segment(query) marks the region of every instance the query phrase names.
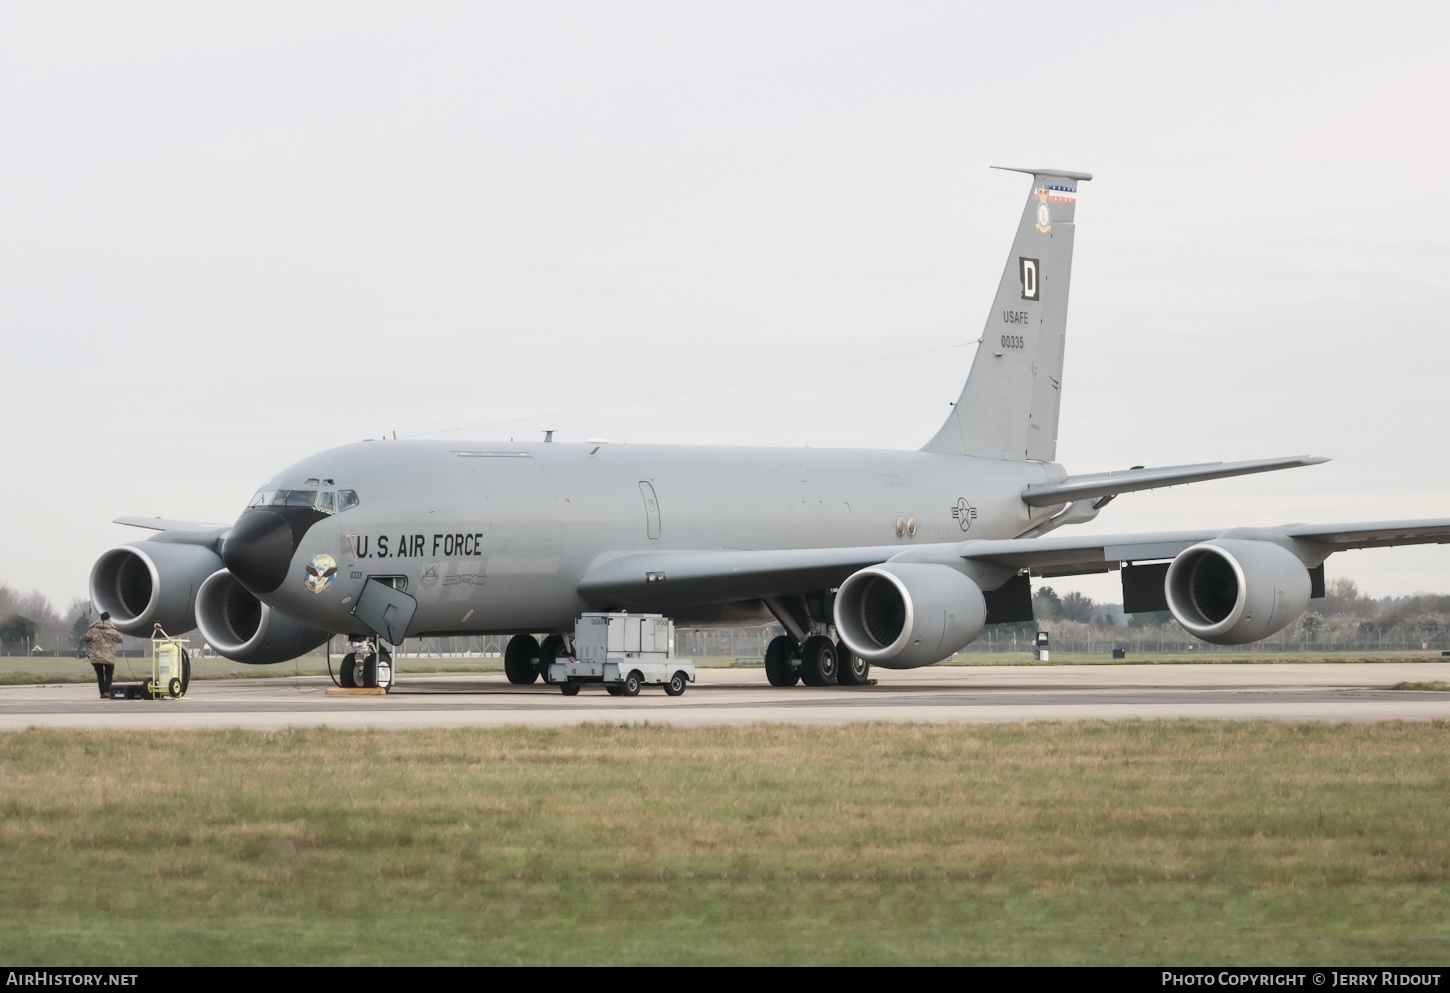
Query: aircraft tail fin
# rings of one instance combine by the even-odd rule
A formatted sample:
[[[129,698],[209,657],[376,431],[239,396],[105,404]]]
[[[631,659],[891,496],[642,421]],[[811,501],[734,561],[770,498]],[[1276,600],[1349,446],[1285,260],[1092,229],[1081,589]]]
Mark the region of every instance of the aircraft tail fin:
[[[1033,176],[1032,187],[969,376],[953,411],[923,451],[1018,460],[1055,460],[1064,352],[1066,318],[1075,231],[1075,209],[1079,182],[1090,180],[1091,174],[1050,169],[1013,169]]]

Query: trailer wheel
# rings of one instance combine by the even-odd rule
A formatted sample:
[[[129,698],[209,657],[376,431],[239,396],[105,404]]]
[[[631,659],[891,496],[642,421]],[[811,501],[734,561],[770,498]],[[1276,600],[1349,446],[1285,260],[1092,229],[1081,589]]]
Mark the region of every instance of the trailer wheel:
[[[629,673],[620,688],[622,695],[632,697],[637,696],[643,683],[643,678],[640,672],[636,670]]]
[[[154,699],[155,695],[153,681],[148,677],[143,681],[142,688],[143,695],[145,699]]]
[[[560,684],[560,688],[562,693],[567,696],[576,696],[580,691],[580,685],[576,682],[568,681]]]
[[[675,697],[681,696],[685,691],[687,684],[687,680],[684,671],[677,671],[671,677],[665,688],[667,695]]]
[[[179,698],[182,694],[182,680],[178,677],[172,677],[168,683],[168,693],[173,698]]]

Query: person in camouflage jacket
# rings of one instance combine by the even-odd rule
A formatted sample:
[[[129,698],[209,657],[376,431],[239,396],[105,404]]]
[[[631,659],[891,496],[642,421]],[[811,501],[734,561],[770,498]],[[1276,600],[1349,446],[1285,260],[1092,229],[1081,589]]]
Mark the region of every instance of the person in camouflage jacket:
[[[96,673],[101,699],[109,699],[116,658],[115,649],[123,640],[110,619],[109,613],[102,612],[99,619],[92,623],[82,638],[81,643]]]

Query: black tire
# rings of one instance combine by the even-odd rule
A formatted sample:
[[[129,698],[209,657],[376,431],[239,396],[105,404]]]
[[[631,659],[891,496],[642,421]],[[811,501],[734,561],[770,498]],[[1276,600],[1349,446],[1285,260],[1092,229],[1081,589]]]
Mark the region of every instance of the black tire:
[[[567,696],[576,696],[580,691],[580,684],[572,681],[567,681],[559,685],[562,693]]]
[[[614,684],[605,684],[605,688],[607,693],[612,696],[620,696],[623,692],[621,686]]]
[[[153,681],[148,677],[142,682],[142,691],[145,699],[155,699],[154,685]]]
[[[372,665],[371,681],[367,685],[382,688],[385,693],[389,691],[395,680],[395,671],[392,667],[392,657],[388,649],[380,647],[376,655],[369,655]],[[386,668],[388,681],[385,685],[380,682],[383,669]]]
[[[800,673],[802,680],[808,685],[818,687],[834,685],[837,679],[838,663],[835,644],[829,637],[818,635],[808,638],[802,646],[801,653],[802,663]]]
[[[529,685],[537,680],[539,673],[537,662],[540,647],[538,641],[530,635],[522,634],[513,637],[505,648],[504,669],[509,682],[515,685]]]
[[[182,680],[178,677],[173,677],[168,681],[167,689],[169,696],[173,698],[179,698],[182,694]]]
[[[631,671],[620,686],[621,695],[631,697],[637,696],[643,684],[642,674],[637,671]]]
[[[837,642],[838,664],[837,680],[841,685],[856,686],[865,685],[869,682],[870,662],[849,649],[843,642]]]
[[[184,648],[181,652],[181,695],[184,696],[189,688],[189,684],[191,676],[191,662],[189,654]]]
[[[683,695],[688,684],[688,681],[683,671],[677,671],[671,677],[665,688],[665,692],[670,696],[677,697]]]
[[[366,688],[377,688],[377,657],[376,653],[368,652],[362,662],[361,675],[358,681],[359,686]]]
[[[343,688],[354,688],[358,686],[357,680],[356,653],[348,653],[343,657],[338,674],[338,683]]]
[[[773,638],[767,647],[764,659],[765,671],[770,685],[778,687],[787,687],[794,686],[801,676],[794,662],[794,657],[798,648],[796,641],[787,634]]]
[[[538,659],[538,669],[540,677],[544,682],[548,682],[548,669],[564,650],[564,638],[557,634],[550,634],[540,644]]]

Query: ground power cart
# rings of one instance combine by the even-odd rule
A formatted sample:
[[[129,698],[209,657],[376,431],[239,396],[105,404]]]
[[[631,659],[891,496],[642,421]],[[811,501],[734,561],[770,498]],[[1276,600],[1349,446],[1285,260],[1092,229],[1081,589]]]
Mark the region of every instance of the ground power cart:
[[[557,658],[544,672],[546,682],[559,686],[564,695],[576,695],[585,684],[600,684],[612,695],[636,696],[644,685],[662,685],[669,696],[680,696],[696,678],[693,661],[674,657],[674,629],[672,620],[656,614],[587,613],[577,617],[572,656]]]

